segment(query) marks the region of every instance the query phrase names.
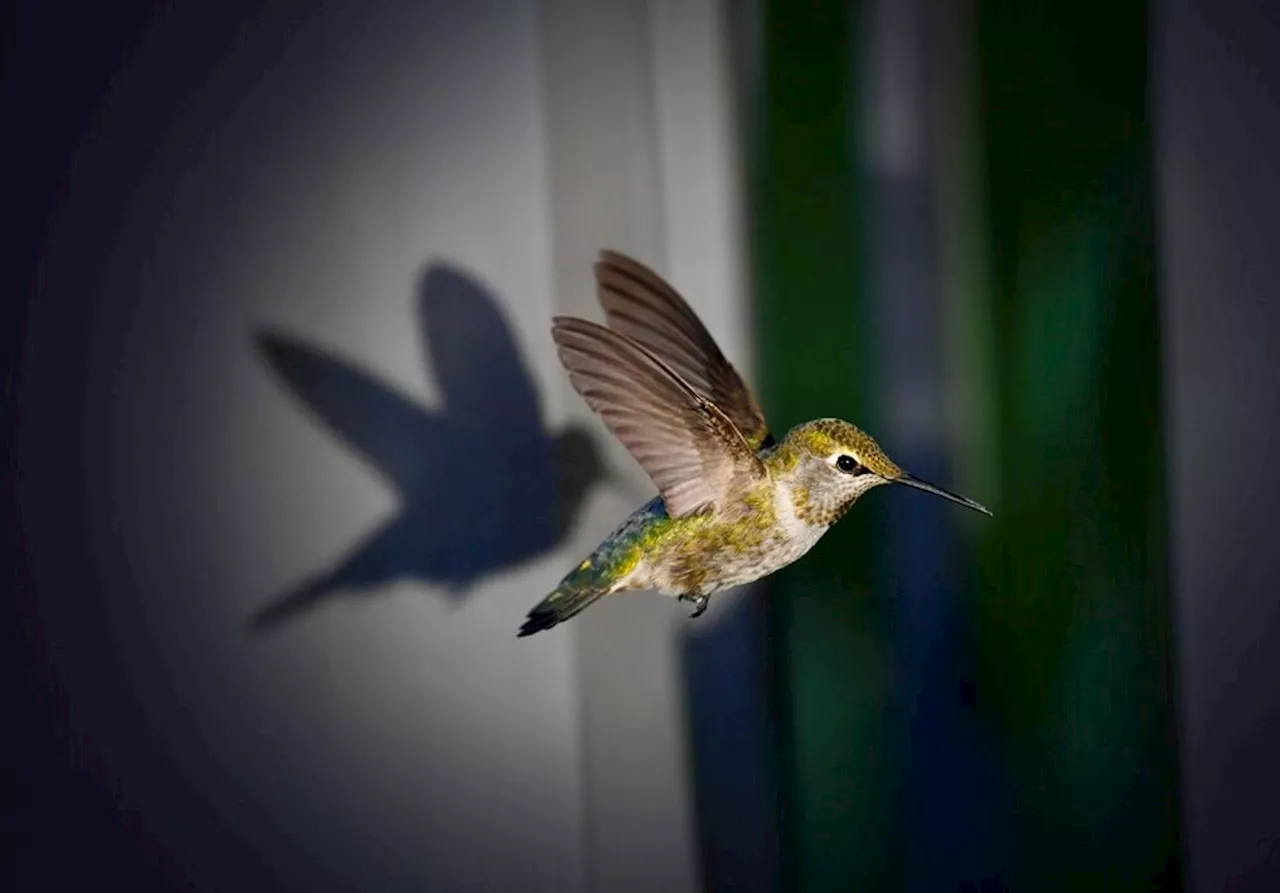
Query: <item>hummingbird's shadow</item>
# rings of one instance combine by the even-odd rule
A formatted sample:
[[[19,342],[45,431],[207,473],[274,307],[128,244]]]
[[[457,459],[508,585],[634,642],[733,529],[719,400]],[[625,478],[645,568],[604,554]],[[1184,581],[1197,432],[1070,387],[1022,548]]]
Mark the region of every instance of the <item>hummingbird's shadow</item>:
[[[449,599],[460,600],[472,593],[481,577],[512,567],[553,549],[565,538],[589,488],[605,475],[595,444],[582,428],[570,427],[556,434],[544,428],[538,393],[507,324],[492,295],[473,278],[452,266],[437,263],[425,270],[418,293],[417,323],[442,400],[440,409],[431,410],[345,359],[272,330],[259,331],[254,339],[265,362],[308,412],[385,480],[399,496],[399,507],[337,560],[270,601],[249,620],[252,630],[268,630],[311,610],[338,594],[378,593],[393,581],[409,578],[442,587]]]

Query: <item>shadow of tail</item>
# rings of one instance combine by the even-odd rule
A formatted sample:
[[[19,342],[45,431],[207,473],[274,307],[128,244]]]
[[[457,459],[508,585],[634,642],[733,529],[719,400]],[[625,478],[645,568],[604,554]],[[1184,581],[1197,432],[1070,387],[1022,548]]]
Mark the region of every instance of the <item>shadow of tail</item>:
[[[289,620],[313,607],[327,595],[333,587],[333,581],[330,575],[323,575],[307,582],[263,608],[249,618],[248,624],[251,630],[257,633],[265,633],[277,628]]]

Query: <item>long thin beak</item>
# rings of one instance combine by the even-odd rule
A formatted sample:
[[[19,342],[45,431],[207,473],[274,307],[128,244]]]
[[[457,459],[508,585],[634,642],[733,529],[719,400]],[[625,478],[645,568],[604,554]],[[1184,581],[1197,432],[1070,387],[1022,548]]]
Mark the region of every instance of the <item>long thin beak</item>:
[[[916,478],[904,472],[903,474],[896,478],[893,482],[902,484],[931,493],[992,517],[992,512],[977,502]]]

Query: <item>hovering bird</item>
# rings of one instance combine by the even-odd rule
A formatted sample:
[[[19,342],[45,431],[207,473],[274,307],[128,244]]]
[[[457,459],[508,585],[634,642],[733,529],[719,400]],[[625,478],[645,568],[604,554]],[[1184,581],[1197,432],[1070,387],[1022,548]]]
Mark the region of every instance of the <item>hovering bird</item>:
[[[765,577],[799,559],[870,489],[888,483],[906,484],[990,515],[981,504],[911,476],[890,460],[871,437],[847,421],[830,418],[802,423],[775,442],[756,399],[684,299],[651,269],[619,253],[604,251],[594,269],[608,328],[579,318],[555,317],[551,334],[574,387],[645,470],[660,494],[630,515],[544,599],[531,610],[517,635],[524,637],[566,621],[606,594],[650,589],[693,603],[692,618],[702,615],[712,593]]]

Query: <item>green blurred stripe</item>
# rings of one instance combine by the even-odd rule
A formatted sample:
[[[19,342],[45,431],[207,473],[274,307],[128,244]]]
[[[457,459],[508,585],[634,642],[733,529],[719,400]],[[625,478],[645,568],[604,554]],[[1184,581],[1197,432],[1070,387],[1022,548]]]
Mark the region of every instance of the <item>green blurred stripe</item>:
[[[765,0],[759,57],[761,71],[754,103],[749,180],[753,284],[756,296],[759,384],[765,409],[779,437],[789,426],[815,417],[840,416],[871,426],[873,383],[858,207],[861,194],[855,139],[855,5],[846,2]],[[864,513],[852,513],[803,560],[772,579],[782,760],[784,889],[791,890],[875,889],[885,885],[891,872],[896,778],[888,718],[888,685],[883,608],[872,596],[878,533]]]
[[[973,621],[980,654],[979,708],[1000,741],[1014,795],[1012,862],[1003,880],[1010,890],[1181,889],[1173,709],[1152,165],[1146,103],[1146,3],[1010,1],[975,4],[981,153],[951,179],[982,175],[985,237],[948,243],[943,277],[957,301],[949,356],[959,393],[975,411],[965,476],[988,481],[997,516],[975,549],[980,582]],[[876,417],[858,209],[862,198],[854,122],[856,6],[838,3],[764,3],[760,78],[752,113],[749,195],[761,394],[776,430],[815,416],[842,415],[874,430]],[[773,579],[783,766],[786,890],[892,889],[912,843],[898,839],[895,806],[899,769],[892,746],[885,605],[873,595],[882,535],[873,503],[847,517],[807,558]],[[963,235],[964,206],[946,229]]]
[[[1169,681],[1170,600],[1163,481],[1160,356],[1149,126],[1146,101],[1148,7],[1140,2],[1077,0],[979,3],[978,27],[992,259],[989,312],[995,336],[997,429],[1001,497],[994,532],[983,549],[984,578],[977,621],[983,671],[979,686],[1003,732],[1018,805],[1010,889],[1116,890],[1180,888],[1174,721]]]

